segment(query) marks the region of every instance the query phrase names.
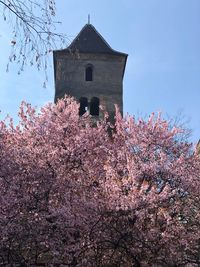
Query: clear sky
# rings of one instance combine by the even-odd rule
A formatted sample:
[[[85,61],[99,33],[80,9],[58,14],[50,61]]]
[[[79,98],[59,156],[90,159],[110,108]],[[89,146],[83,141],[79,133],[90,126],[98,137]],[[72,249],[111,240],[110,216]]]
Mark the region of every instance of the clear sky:
[[[57,0],[57,19],[63,22],[57,30],[66,33],[71,41],[87,22],[87,14],[91,14],[91,22],[107,41],[113,49],[129,54],[124,80],[124,111],[137,116],[146,116],[152,112],[160,111],[166,116],[174,117],[182,115],[183,119],[192,130],[191,140],[197,142],[200,137],[200,18],[200,0],[98,0]],[[20,101],[25,100],[39,107],[49,101],[53,101],[54,93],[54,87],[52,59],[50,55],[49,81],[45,90],[42,86],[44,79],[42,72],[38,72],[29,67],[20,75],[17,74],[17,65],[11,65],[8,74],[5,70],[11,46],[9,28],[0,17],[0,49],[1,53],[0,60],[0,108],[2,112],[1,119],[6,113],[16,118]]]

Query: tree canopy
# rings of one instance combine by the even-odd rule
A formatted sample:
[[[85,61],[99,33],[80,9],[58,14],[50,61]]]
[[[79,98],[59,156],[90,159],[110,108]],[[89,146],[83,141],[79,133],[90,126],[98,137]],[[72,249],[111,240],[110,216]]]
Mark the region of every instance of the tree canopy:
[[[3,121],[0,122],[0,229],[1,233],[0,246],[0,262],[2,266],[13,266],[18,263],[22,266],[38,266],[42,264],[49,266],[150,266],[198,266],[200,262],[200,233],[199,158],[189,142],[178,139],[183,130],[175,127],[171,128],[168,122],[162,119],[160,115],[152,114],[147,121],[143,120],[136,120],[130,116],[122,118],[116,109],[116,122],[113,127],[108,121],[106,113],[104,120],[95,123],[87,113],[80,118],[78,114],[79,105],[71,98],[66,98],[55,104],[49,104],[43,107],[39,113],[28,104],[22,103],[19,114],[21,122],[15,127],[11,119],[9,124]]]

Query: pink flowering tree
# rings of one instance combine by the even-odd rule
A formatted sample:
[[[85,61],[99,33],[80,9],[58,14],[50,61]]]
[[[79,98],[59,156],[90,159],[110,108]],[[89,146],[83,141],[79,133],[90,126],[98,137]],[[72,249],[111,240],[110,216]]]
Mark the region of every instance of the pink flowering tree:
[[[0,124],[0,228],[1,232],[0,247],[0,265],[5,266],[139,266],[198,266],[200,262],[200,234],[199,159],[190,143],[181,141],[179,137],[183,130],[176,128],[171,129],[170,125],[159,116],[151,115],[148,121],[141,120],[137,121],[132,117],[121,118],[120,114],[116,110],[116,123],[113,127],[107,120],[106,113],[104,120],[94,123],[87,114],[79,118],[78,111],[79,105],[71,98],[66,98],[55,104],[50,104],[42,108],[39,114],[30,105],[22,103],[19,114],[21,122],[15,127],[11,120],[8,126],[3,120]]]

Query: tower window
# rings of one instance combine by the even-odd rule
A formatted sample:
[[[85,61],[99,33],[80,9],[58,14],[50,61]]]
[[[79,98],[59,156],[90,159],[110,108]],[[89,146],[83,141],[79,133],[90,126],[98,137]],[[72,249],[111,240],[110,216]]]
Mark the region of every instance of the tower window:
[[[93,68],[90,64],[89,66],[86,66],[85,73],[85,80],[88,81],[93,81]]]
[[[94,116],[99,116],[99,98],[95,97],[94,96],[91,100],[90,105],[90,114]]]
[[[82,116],[88,109],[88,99],[84,97],[81,97],[79,101],[80,103],[79,111],[79,115]]]

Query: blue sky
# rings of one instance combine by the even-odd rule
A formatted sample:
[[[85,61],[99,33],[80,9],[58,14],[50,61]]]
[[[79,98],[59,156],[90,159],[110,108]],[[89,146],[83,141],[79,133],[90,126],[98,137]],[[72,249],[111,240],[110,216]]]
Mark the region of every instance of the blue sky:
[[[75,37],[87,21],[87,14],[91,14],[91,22],[111,46],[112,48],[129,54],[124,81],[124,111],[137,116],[147,116],[152,112],[161,111],[165,117],[179,117],[181,112],[182,120],[187,122],[187,126],[192,130],[191,140],[197,142],[200,137],[200,26],[200,0],[194,0],[84,0],[75,0],[71,1],[65,0],[57,0],[57,19],[63,22],[57,30],[66,33],[71,40]],[[21,101],[25,100],[39,107],[49,101],[53,101],[54,93],[54,88],[52,58],[49,58],[50,66],[48,75],[49,79],[46,90],[42,86],[44,77],[42,72],[38,72],[33,68],[27,67],[21,75],[17,74],[17,65],[11,65],[8,73],[5,72],[6,66],[10,51],[10,39],[9,26],[0,18],[0,46],[1,52],[0,63],[0,108],[3,117],[8,113],[15,118]]]

